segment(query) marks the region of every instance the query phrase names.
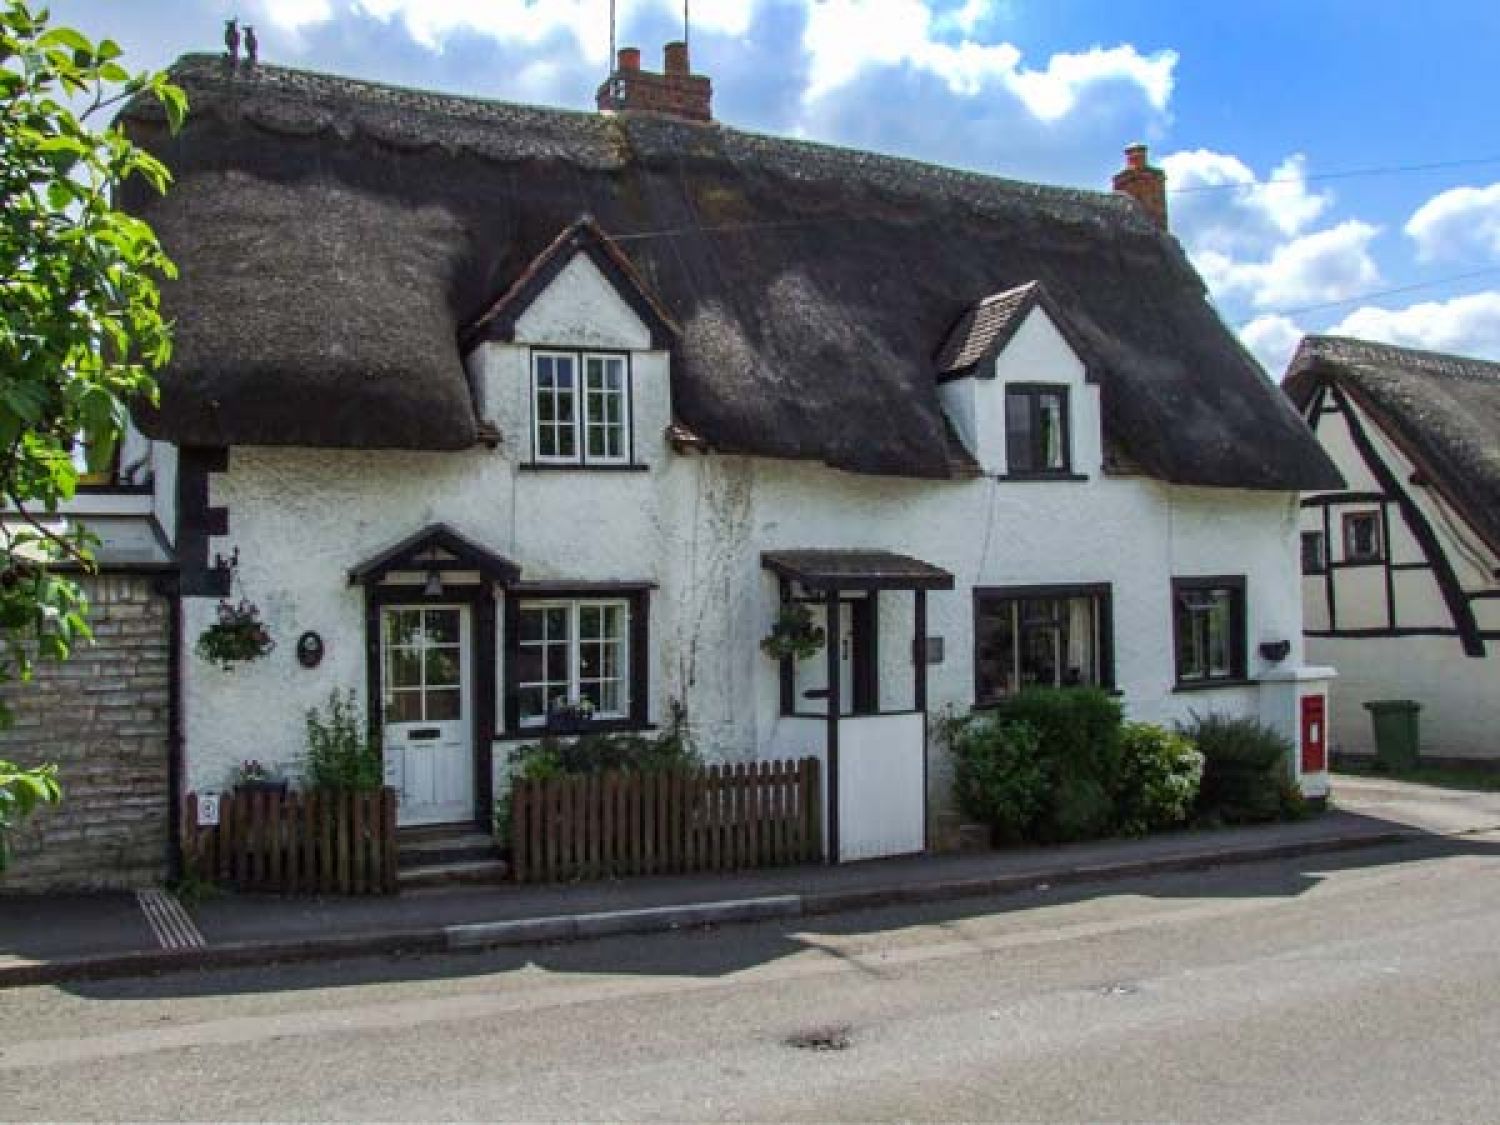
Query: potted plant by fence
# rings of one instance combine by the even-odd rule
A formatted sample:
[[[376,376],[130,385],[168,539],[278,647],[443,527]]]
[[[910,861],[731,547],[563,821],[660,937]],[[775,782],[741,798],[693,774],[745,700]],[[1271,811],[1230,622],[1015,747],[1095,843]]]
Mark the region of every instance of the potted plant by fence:
[[[803,660],[815,655],[823,646],[825,639],[825,630],[814,623],[810,609],[805,604],[794,602],[783,603],[769,633],[761,642],[761,648],[768,656],[778,661],[788,659]]]
[[[215,620],[202,631],[196,643],[196,651],[199,657],[229,672],[236,663],[252,661],[268,655],[276,646],[260,617],[260,609],[247,599],[241,599],[236,605],[222,599],[218,604]]]
[[[233,787],[237,793],[268,793],[285,794],[289,784],[274,766],[269,766],[256,759],[246,759],[234,770]]]
[[[341,791],[369,792],[381,789],[383,782],[382,749],[370,733],[358,706],[354,690],[341,694],[336,690],[330,693],[326,713],[315,707],[306,712],[306,734],[307,746],[304,765],[304,778],[307,788]]]

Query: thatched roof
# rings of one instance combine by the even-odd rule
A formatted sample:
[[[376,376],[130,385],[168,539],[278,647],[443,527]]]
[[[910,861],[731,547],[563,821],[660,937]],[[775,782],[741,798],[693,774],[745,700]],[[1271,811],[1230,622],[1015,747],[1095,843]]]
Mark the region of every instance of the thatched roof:
[[[187,127],[174,139],[148,102],[128,110],[128,128],[172,167],[178,183],[164,200],[133,191],[126,201],[154,223],[183,274],[165,297],[179,327],[160,412],[141,418],[148,433],[186,443],[458,448],[475,441],[475,423],[457,340],[572,221],[587,213],[609,234],[682,330],[673,353],[673,404],[679,419],[714,450],[815,460],[858,472],[944,477],[952,471],[932,359],[951,327],[975,300],[1029,281],[1042,281],[1101,362],[1107,430],[1147,473],[1183,483],[1284,489],[1321,487],[1337,476],[1307,430],[1207,304],[1203,285],[1180,251],[1127,197],[1018,183],[896,159],[648,115],[577,113],[423,93],[274,67],[230,74],[216,57],[187,56],[172,69],[193,105]]]
[[[1369,414],[1416,466],[1419,475],[1436,488],[1498,555],[1500,551],[1500,363],[1340,337],[1308,336],[1300,344],[1283,385],[1294,402],[1304,407],[1320,385],[1336,385]]]

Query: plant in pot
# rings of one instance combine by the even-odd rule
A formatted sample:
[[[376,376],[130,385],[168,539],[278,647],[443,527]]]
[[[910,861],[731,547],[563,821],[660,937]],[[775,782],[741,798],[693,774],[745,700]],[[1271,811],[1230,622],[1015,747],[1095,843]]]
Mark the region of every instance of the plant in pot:
[[[237,793],[268,793],[285,794],[288,787],[287,779],[279,774],[275,766],[269,766],[256,759],[246,759],[234,770],[233,787]]]
[[[241,599],[236,605],[222,599],[218,605],[215,620],[205,628],[199,636],[195,649],[199,657],[229,672],[237,663],[260,659],[274,650],[275,644],[261,619],[259,608],[246,599]]]
[[[571,702],[566,696],[559,696],[553,699],[549,708],[546,726],[547,731],[552,734],[570,734],[582,732],[592,724],[594,713],[594,704],[586,697]]]
[[[803,603],[789,602],[782,605],[769,633],[761,642],[761,648],[768,656],[778,661],[788,659],[801,660],[809,658],[821,650],[825,641],[825,630],[814,623],[810,609]]]

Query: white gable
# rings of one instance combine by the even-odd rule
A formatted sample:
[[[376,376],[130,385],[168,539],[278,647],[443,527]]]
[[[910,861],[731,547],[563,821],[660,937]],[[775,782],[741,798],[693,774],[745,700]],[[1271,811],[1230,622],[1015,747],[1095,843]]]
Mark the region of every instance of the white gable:
[[[519,344],[606,348],[624,350],[649,350],[652,338],[648,328],[586,255],[576,253],[571,260],[534,300],[515,323],[514,341]]]

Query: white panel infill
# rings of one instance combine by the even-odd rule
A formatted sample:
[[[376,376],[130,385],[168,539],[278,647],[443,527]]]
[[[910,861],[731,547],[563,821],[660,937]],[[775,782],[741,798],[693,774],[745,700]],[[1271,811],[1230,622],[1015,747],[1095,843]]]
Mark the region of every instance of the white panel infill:
[[[925,716],[919,712],[861,716],[839,719],[839,861],[843,862],[917,853],[925,849],[925,797],[924,750]]]

